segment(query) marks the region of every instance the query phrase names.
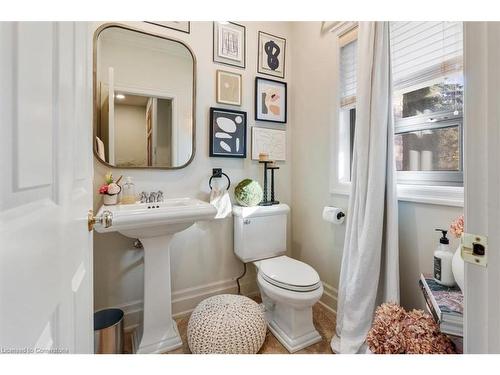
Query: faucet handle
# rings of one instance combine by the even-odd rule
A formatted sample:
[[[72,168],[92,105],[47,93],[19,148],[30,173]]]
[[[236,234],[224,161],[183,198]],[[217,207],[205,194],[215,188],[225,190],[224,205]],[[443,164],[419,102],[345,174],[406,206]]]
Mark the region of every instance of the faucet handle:
[[[149,199],[148,194],[144,191],[142,191],[140,195],[140,202],[143,203],[147,203]]]
[[[157,202],[163,202],[164,198],[164,193],[160,190],[155,194],[157,194],[156,199]]]

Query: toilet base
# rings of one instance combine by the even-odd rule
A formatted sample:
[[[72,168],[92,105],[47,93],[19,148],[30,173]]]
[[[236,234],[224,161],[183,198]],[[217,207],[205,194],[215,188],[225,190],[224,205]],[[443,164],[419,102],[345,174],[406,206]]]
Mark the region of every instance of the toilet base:
[[[301,350],[322,340],[322,338],[314,326],[313,319],[312,307],[320,298],[323,292],[323,287],[322,285],[316,290],[309,292],[295,292],[281,289],[268,283],[258,273],[258,283],[264,308],[266,320],[268,324],[269,329],[282,345],[291,353]]]
[[[294,353],[309,346],[321,341],[322,339],[318,332],[314,330],[308,333],[294,339],[287,335],[285,331],[281,329],[277,323],[273,321],[268,322],[268,327],[272,333],[278,340],[290,353]]]

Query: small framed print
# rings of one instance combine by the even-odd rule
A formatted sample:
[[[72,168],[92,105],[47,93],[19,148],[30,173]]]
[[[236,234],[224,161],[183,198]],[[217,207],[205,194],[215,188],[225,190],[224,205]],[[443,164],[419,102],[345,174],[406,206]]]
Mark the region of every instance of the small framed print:
[[[286,130],[281,130],[252,126],[251,156],[252,160],[259,160],[260,153],[265,153],[269,155],[269,160],[286,161]]]
[[[241,74],[234,73],[221,70],[217,70],[216,77],[216,99],[217,103],[230,105],[241,106],[242,88],[242,78]]]
[[[210,146],[209,157],[223,157],[246,158],[246,135],[247,131],[246,120],[246,112],[231,110],[220,108],[210,108]]]
[[[145,21],[145,22],[159,26],[187,33],[189,34],[190,32],[190,22],[188,21]]]
[[[279,81],[256,77],[255,86],[255,120],[282,123],[286,123],[287,119],[287,86],[286,82]]]
[[[286,39],[260,31],[259,30],[258,41],[258,73],[269,75],[281,78],[285,78],[285,71]]]
[[[244,68],[245,68],[246,54],[246,30],[244,26],[235,23],[227,22],[213,22],[213,62]]]

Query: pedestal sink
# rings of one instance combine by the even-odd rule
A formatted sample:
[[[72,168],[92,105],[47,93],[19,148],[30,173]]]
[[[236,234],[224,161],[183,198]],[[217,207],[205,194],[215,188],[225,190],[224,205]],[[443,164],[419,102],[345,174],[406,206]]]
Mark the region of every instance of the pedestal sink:
[[[175,322],[172,318],[170,266],[170,244],[175,233],[182,231],[193,225],[196,221],[213,219],[217,210],[209,203],[190,198],[166,199],[157,203],[139,203],[127,205],[102,206],[96,216],[111,218],[107,223],[109,227],[102,225],[97,225],[95,230],[101,233],[112,232],[118,232],[130,238],[139,238],[144,248],[144,321],[141,329],[136,330],[134,344],[136,353],[161,353],[173,350],[182,346],[182,342]]]

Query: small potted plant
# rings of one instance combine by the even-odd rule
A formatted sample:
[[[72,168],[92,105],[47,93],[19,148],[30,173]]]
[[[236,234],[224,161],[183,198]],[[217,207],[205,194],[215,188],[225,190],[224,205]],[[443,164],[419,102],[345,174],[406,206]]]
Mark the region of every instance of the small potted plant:
[[[99,189],[99,194],[103,195],[103,201],[104,205],[116,205],[118,202],[118,195],[121,191],[121,187],[117,184],[121,178],[116,182],[115,182],[111,173],[107,173],[105,177],[105,182]]]
[[[461,246],[459,245],[453,257],[452,262],[452,271],[456,282],[462,291],[464,286],[464,262],[461,256]],[[450,232],[457,238],[461,238],[464,231],[464,216],[460,215],[454,220],[452,222],[450,226]]]

